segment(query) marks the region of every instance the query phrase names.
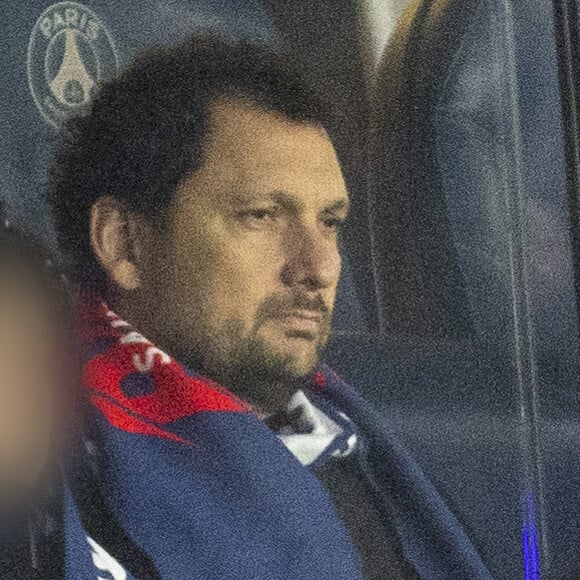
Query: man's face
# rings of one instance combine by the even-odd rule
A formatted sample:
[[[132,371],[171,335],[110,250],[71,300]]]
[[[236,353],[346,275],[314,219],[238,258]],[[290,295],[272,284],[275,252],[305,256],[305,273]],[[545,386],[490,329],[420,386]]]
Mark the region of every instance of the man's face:
[[[211,108],[210,128],[202,167],[181,186],[166,219],[149,242],[146,272],[142,278],[144,292],[149,293],[155,313],[149,316],[153,337],[184,359],[197,358],[205,369],[218,375],[233,369],[297,376],[305,375],[316,366],[319,351],[328,339],[341,264],[337,243],[337,230],[347,213],[347,191],[335,151],[326,133],[320,127],[294,122],[241,100],[223,100],[215,101]]]

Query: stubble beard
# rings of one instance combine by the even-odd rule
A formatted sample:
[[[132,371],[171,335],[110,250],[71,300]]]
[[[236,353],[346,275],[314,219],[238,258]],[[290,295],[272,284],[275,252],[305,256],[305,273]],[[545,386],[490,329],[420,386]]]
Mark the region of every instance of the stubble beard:
[[[319,337],[313,340],[312,355],[301,361],[291,354],[278,353],[258,335],[259,324],[249,334],[240,320],[229,320],[222,324],[219,329],[205,334],[203,344],[199,344],[189,362],[190,366],[228,389],[263,413],[269,413],[285,408],[293,395],[303,387],[308,378],[318,366],[321,352],[326,344],[330,331],[330,323],[325,319],[321,326]]]

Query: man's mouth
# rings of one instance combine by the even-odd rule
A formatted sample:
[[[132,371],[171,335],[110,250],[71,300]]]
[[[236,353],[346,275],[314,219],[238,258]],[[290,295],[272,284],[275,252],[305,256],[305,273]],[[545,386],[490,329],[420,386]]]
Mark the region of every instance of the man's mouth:
[[[305,310],[295,310],[282,313],[278,317],[287,331],[297,337],[315,339],[319,334],[323,318],[320,312]]]

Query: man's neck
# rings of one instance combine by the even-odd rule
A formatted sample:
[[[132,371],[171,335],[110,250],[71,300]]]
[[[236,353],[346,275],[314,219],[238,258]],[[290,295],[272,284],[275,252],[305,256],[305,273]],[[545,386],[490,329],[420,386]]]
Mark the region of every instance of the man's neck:
[[[222,385],[238,397],[254,407],[260,416],[267,416],[287,410],[291,399],[299,390],[303,389],[306,381],[305,377],[277,377],[267,376],[261,373],[253,371],[229,373],[212,372],[211,370],[203,370],[202,374]]]

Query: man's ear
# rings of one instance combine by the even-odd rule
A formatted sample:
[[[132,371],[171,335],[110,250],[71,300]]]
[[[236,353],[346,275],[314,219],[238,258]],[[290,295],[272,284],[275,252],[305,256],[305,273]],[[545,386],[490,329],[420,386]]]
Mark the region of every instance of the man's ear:
[[[106,196],[98,199],[92,206],[90,212],[90,240],[93,251],[103,268],[115,284],[122,289],[128,291],[137,289],[141,285],[139,270],[138,258],[141,253],[139,242],[138,229],[139,225],[137,216],[128,210],[122,202],[110,196]]]

